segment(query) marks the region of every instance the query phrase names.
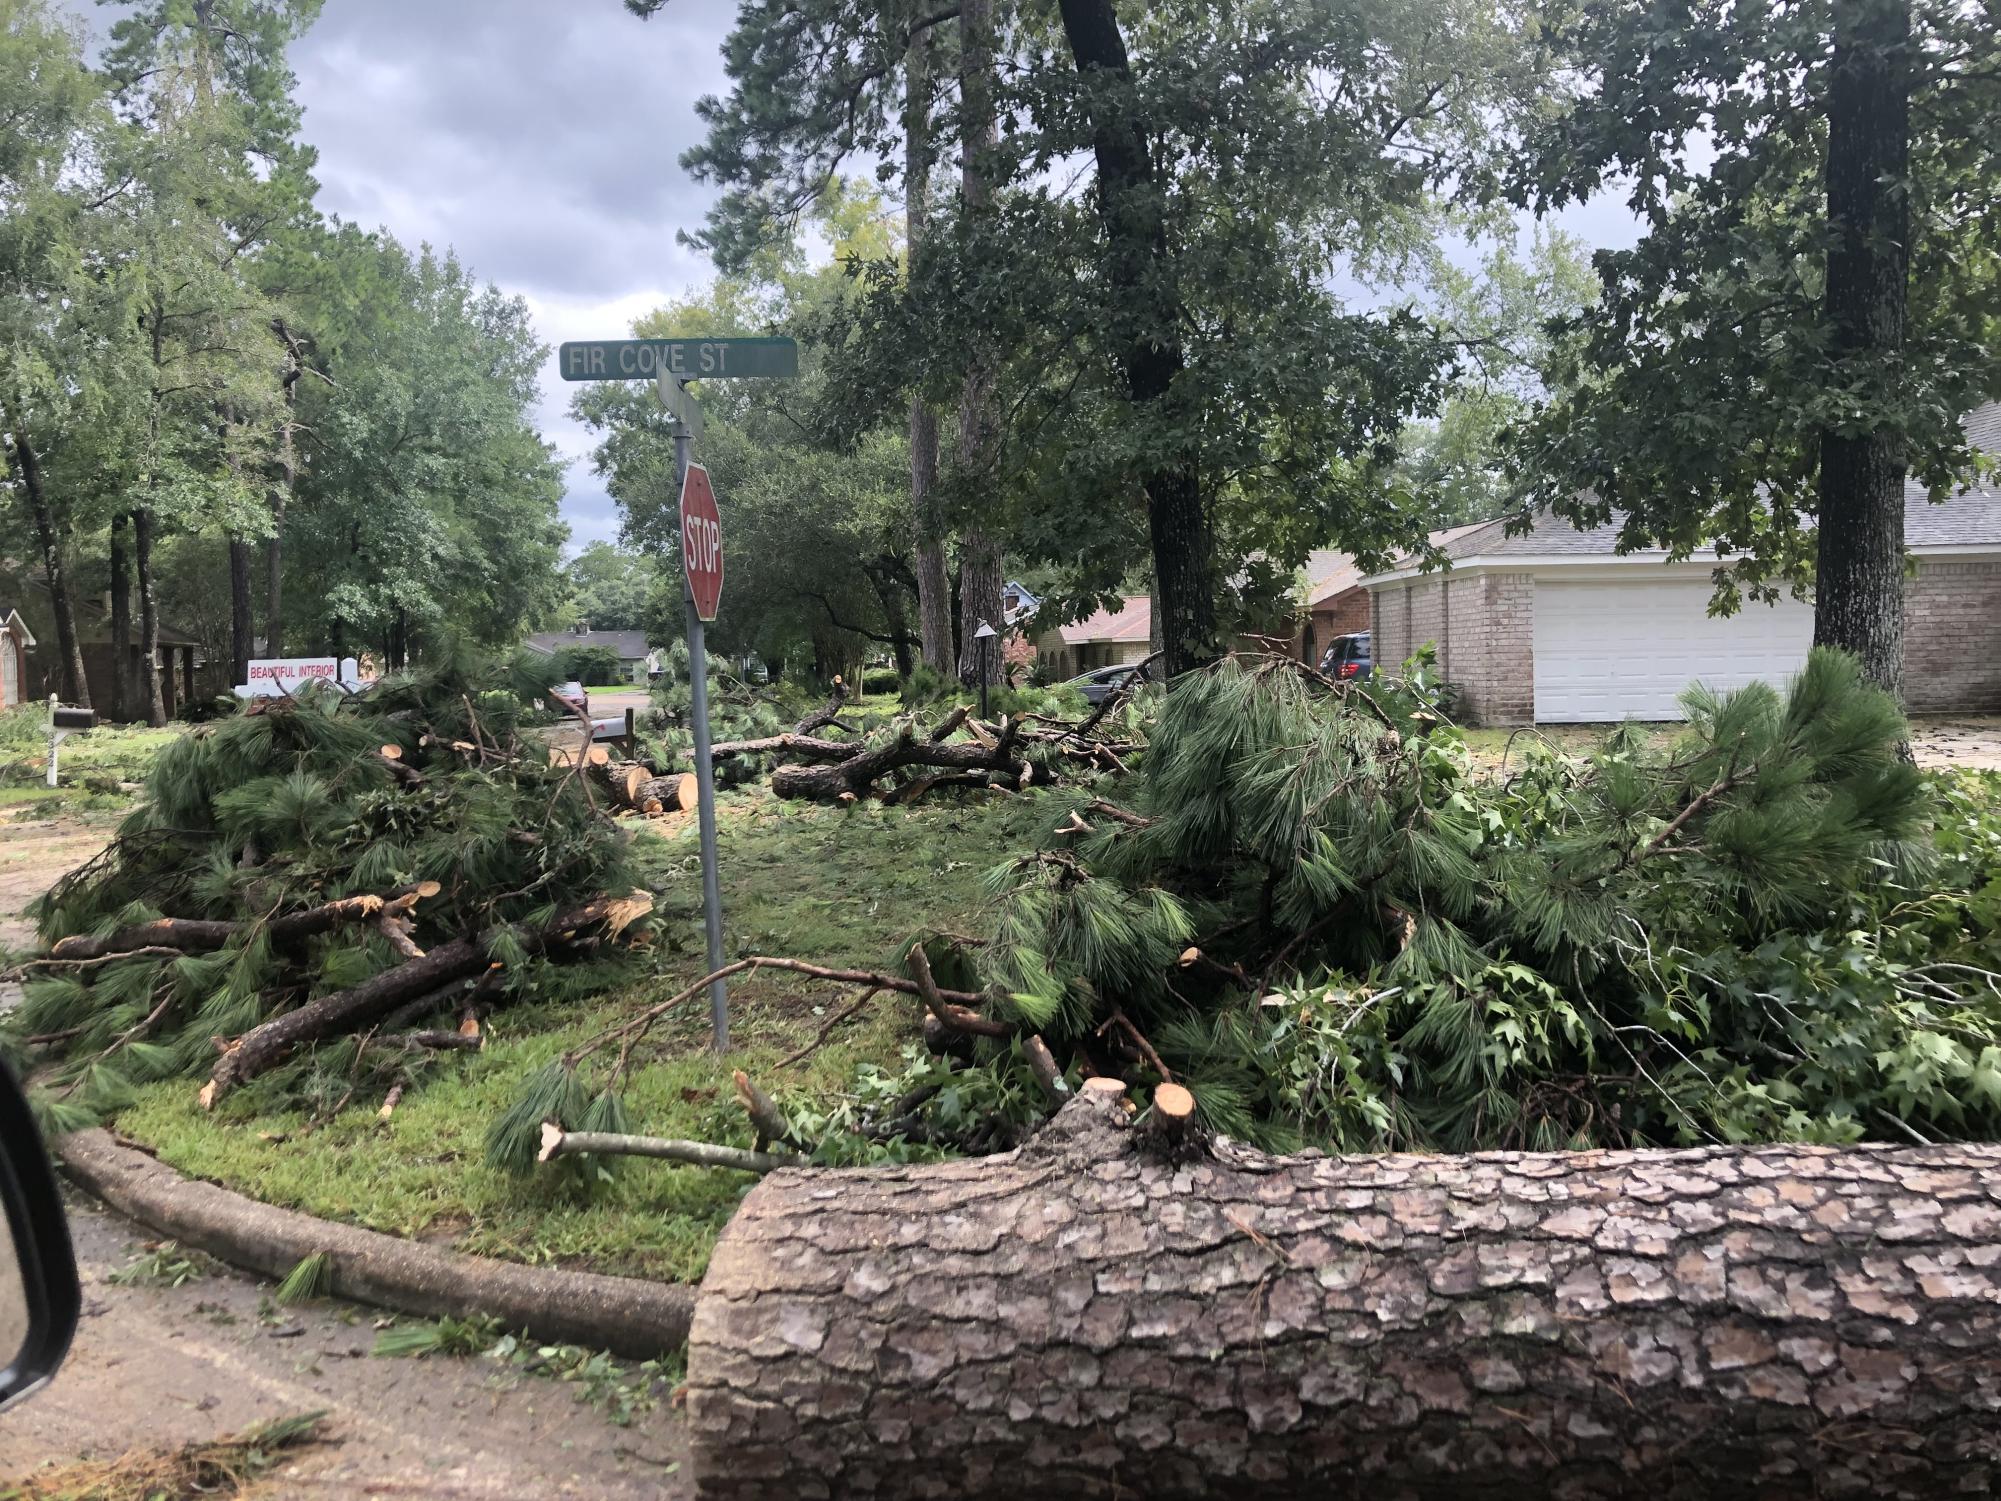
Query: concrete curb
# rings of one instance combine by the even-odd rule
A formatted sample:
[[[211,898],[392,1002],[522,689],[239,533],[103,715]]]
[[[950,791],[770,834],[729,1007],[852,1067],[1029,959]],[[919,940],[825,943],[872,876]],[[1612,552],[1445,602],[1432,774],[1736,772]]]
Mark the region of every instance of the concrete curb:
[[[486,1315],[542,1341],[606,1349],[627,1358],[653,1359],[685,1344],[696,1294],[690,1287],[546,1267],[532,1267],[448,1250],[263,1204],[204,1181],[189,1179],[140,1150],[121,1144],[105,1129],[90,1129],[55,1140],[54,1149],[69,1177],[115,1210],[159,1233],[241,1269],[281,1278],[309,1254],[329,1253],[334,1295],[404,1313],[429,1317]]]

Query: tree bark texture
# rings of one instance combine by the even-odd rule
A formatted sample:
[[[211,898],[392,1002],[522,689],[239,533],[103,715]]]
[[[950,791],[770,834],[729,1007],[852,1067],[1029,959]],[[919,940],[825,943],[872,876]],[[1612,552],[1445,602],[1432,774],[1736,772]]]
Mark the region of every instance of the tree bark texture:
[[[133,682],[132,657],[131,573],[128,545],[130,515],[121,512],[112,519],[109,540],[109,576],[111,653],[110,712],[113,719],[122,721],[131,717],[136,694]]]
[[[955,460],[964,493],[973,498],[961,534],[957,677],[966,686],[1000,682],[1003,652],[999,634],[982,643],[977,633],[983,624],[998,633],[1004,629],[1002,548],[988,513],[1000,503],[996,472],[999,441],[995,399],[995,359],[992,349],[977,345],[962,384]],[[996,135],[993,89],[994,28],[992,0],[961,0],[959,11],[960,44],[961,213],[969,220],[986,219],[993,196],[989,176]]]
[[[1175,269],[1166,231],[1164,194],[1130,97],[1099,94],[1091,102],[1099,211],[1107,242],[1106,282],[1114,301],[1131,304],[1120,317],[1121,361],[1127,393],[1136,407],[1164,401],[1184,366],[1184,351],[1173,331],[1180,315],[1175,296]],[[1153,615],[1158,624],[1165,679],[1214,658],[1219,652],[1213,529],[1193,452],[1169,456],[1143,477],[1154,569]],[[1061,0],[1060,10],[1068,46],[1080,75],[1098,84],[1129,84],[1131,67],[1112,0]]]
[[[266,656],[273,658],[282,657],[283,605],[282,551],[284,523],[289,502],[296,491],[298,471],[297,434],[297,391],[304,367],[299,341],[281,317],[272,319],[272,329],[286,352],[281,377],[284,408],[279,430],[277,483],[272,490],[272,531],[265,548]]]
[[[831,801],[868,796],[875,791],[874,782],[893,771],[912,766],[981,774],[986,785],[1026,786],[1033,769],[1016,757],[1016,730],[1011,724],[993,747],[973,741],[944,744],[920,738],[907,725],[896,739],[876,749],[858,749],[853,745],[791,737],[785,751],[831,764],[776,766],[770,784],[778,798]],[[844,758],[834,762],[832,751],[846,752]]]
[[[15,405],[9,403],[4,412],[10,432],[10,450],[32,518],[55,616],[61,696],[68,703],[89,708],[91,701],[75,618],[73,590],[67,566],[68,526],[59,524],[47,493],[39,455]]]
[[[933,495],[939,462],[939,439],[936,415],[921,394],[911,398],[909,413],[912,520],[921,653],[924,663],[942,676],[951,674],[955,660],[951,591],[941,527]],[[906,256],[914,272],[928,225],[930,167],[933,158],[930,111],[930,40],[928,28],[914,32],[906,52],[905,146]]]
[[[240,537],[232,535],[228,541],[231,608],[232,683],[248,683],[249,662],[255,654],[254,627],[251,580],[251,544]]]
[[[1017,1152],[975,1161],[773,1173],[751,1191],[715,1248],[690,1333],[688,1399],[698,1494],[705,1498],[993,1497],[1295,1498],[1922,1497],[1987,1492],[2001,1473],[2001,1148],[1779,1147],[1445,1157],[1272,1158],[1223,1143],[1175,1150],[1127,1122],[1123,1100],[1086,1090]]]
[[[155,519],[150,507],[142,506],[133,512],[135,565],[139,605],[140,635],[136,666],[139,679],[140,705],[150,726],[165,726],[166,717],[159,660],[159,621],[152,559]]]
[[[1825,304],[1834,360],[1852,364],[1861,380],[1887,394],[1897,375],[1904,336],[1911,227],[1909,209],[1910,18],[1908,0],[1844,0],[1835,6],[1836,34],[1828,87],[1828,138],[1825,185],[1830,241],[1826,271]],[[1871,681],[1902,697],[1905,455],[1896,435],[1882,430],[1849,436],[1831,430],[1821,433],[1814,642],[1855,652]]]

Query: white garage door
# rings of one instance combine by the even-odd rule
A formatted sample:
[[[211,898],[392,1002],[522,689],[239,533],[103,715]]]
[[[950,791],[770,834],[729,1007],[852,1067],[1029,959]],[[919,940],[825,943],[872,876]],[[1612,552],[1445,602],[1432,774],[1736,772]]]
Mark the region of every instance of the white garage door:
[[[1789,597],[1772,606],[1748,601],[1735,616],[1716,618],[1706,612],[1713,587],[1706,578],[1617,582],[1553,582],[1542,576],[1536,580],[1534,607],[1535,714],[1539,721],[1583,722],[1682,718],[1676,697],[1693,681],[1724,690],[1762,679],[1782,688],[1801,666],[1812,639],[1812,607]]]

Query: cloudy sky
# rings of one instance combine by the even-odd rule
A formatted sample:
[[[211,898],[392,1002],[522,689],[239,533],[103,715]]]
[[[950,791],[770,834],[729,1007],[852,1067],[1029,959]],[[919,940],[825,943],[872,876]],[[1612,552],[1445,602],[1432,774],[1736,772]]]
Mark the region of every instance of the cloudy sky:
[[[318,149],[322,208],[413,244],[449,245],[480,275],[527,299],[543,342],[624,336],[633,318],[707,277],[706,261],[676,243],[676,230],[700,225],[712,194],[679,168],[678,155],[704,135],[693,104],[725,86],[718,48],[735,10],[733,0],[675,0],[649,22],[636,19],[616,0],[329,0],[321,18],[294,51],[306,139]],[[617,534],[618,512],[589,466],[587,433],[566,416],[570,390],[556,377],[553,356],[543,381],[542,432],[571,463],[564,513],[575,545]]]
[[[676,243],[676,231],[700,226],[713,194],[678,167],[679,154],[706,134],[693,109],[698,98],[725,88],[719,48],[735,11],[735,0],[672,0],[649,22],[633,18],[618,0],[327,0],[321,18],[293,52],[307,140],[318,150],[322,209],[404,241],[453,248],[476,273],[527,299],[543,342],[622,336],[635,317],[707,279],[707,262]],[[556,377],[553,353],[544,380],[539,426],[569,463],[565,513],[574,546],[617,535],[617,509],[588,465],[588,435],[566,415],[570,390]],[[1632,221],[1609,202],[1564,215],[1564,225],[1593,244],[1630,243]],[[107,16],[85,0],[67,0],[101,34]]]

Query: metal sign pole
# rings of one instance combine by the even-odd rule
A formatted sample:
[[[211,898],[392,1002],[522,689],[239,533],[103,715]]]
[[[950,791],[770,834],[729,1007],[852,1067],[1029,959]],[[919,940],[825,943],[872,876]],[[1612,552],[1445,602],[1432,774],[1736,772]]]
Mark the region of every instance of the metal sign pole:
[[[691,711],[698,796],[698,818],[702,869],[708,968],[711,974],[724,966],[713,773],[706,681],[706,655],[704,627],[684,571],[684,590],[691,679]],[[716,978],[710,985],[714,1050],[721,1052],[729,1047],[725,981]],[[691,439],[687,422],[678,420],[674,444],[677,495],[685,482],[690,461]]]

